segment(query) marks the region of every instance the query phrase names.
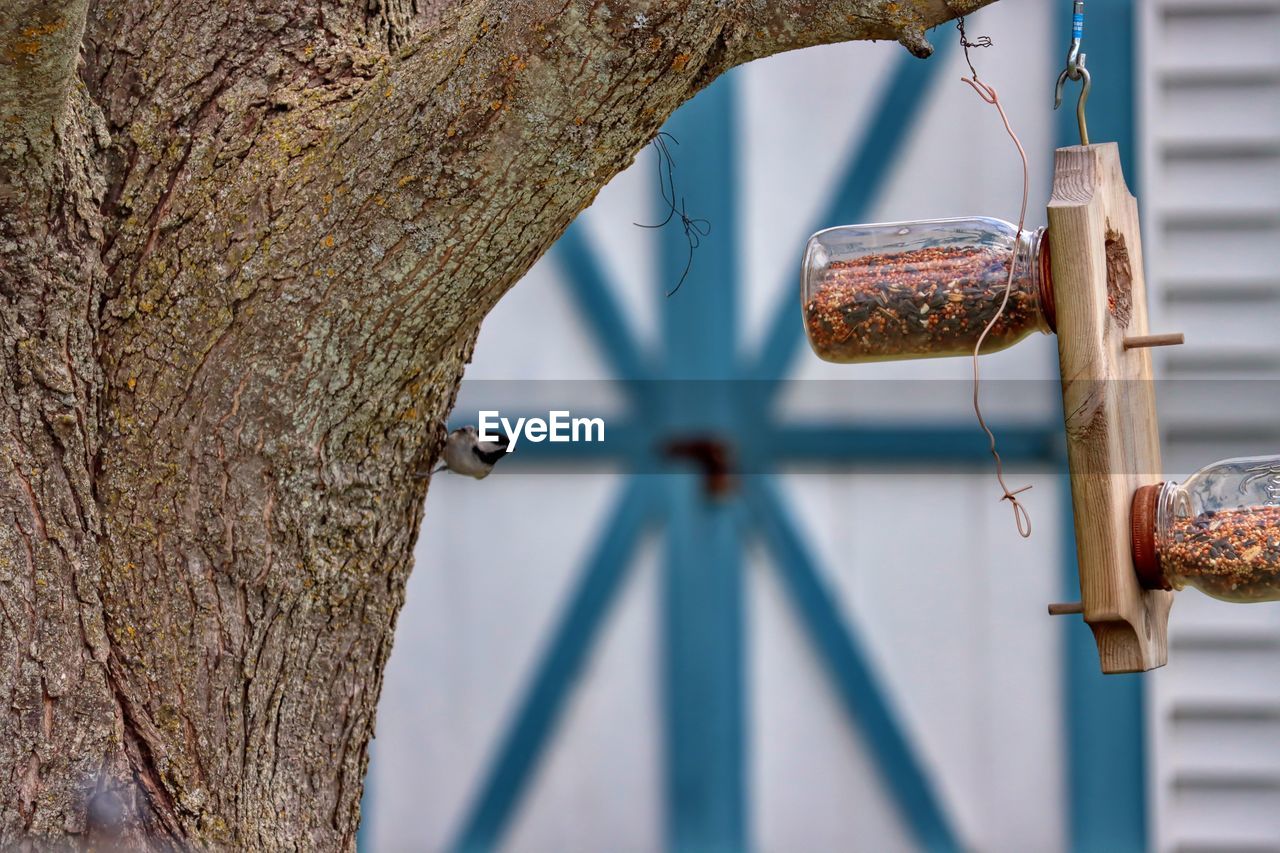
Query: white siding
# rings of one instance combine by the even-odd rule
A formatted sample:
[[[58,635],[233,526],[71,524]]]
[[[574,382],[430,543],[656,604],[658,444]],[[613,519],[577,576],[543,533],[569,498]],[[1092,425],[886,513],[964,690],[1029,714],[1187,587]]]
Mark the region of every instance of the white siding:
[[[1217,379],[1166,388],[1161,403],[1166,471],[1175,479],[1223,457],[1280,452],[1280,150],[1280,3],[1264,0],[1142,0],[1143,61],[1141,77],[1144,137],[1142,202],[1149,277],[1157,302],[1154,313],[1159,330],[1185,331],[1188,345],[1160,355],[1163,375],[1175,379]],[[1178,595],[1172,614],[1170,664],[1153,678],[1150,704],[1154,841],[1157,851],[1280,851],[1280,604],[1232,606],[1187,590]]]

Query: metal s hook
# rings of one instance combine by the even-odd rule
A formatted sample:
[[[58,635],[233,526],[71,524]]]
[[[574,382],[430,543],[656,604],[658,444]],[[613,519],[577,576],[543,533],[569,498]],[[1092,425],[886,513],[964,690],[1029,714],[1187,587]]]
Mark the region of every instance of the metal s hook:
[[[1085,65],[1085,54],[1079,54],[1078,63],[1074,68],[1064,69],[1059,76],[1055,89],[1055,110],[1061,106],[1063,88],[1068,79],[1082,79],[1082,85],[1076,111],[1081,145],[1089,145],[1086,115],[1086,106],[1091,87],[1091,77]]]
[[[1065,84],[1068,79],[1081,79],[1081,65],[1070,65],[1059,74],[1055,87],[1054,110],[1058,109],[1061,105],[1063,98],[1063,91]]]
[[[1055,88],[1055,110],[1061,106],[1064,86],[1067,80],[1082,80],[1082,87],[1077,106],[1077,121],[1082,145],[1088,145],[1089,141],[1085,109],[1091,86],[1091,77],[1085,65],[1087,56],[1080,51],[1083,32],[1084,10],[1084,0],[1074,0],[1073,5],[1072,38],[1067,57],[1066,66],[1058,77]]]

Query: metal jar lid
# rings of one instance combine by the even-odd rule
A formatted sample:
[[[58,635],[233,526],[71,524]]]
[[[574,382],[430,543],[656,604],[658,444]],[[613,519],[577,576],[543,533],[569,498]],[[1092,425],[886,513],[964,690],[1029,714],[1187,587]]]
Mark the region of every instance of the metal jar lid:
[[[1057,328],[1056,306],[1053,286],[1050,244],[1046,230],[1039,243],[1039,256],[1036,262],[1039,264],[1039,299],[1041,311],[1050,331],[1056,334]]]
[[[1141,486],[1134,494],[1131,510],[1131,530],[1132,554],[1135,570],[1143,587],[1149,589],[1172,589],[1162,571],[1156,546],[1157,508],[1163,484]]]

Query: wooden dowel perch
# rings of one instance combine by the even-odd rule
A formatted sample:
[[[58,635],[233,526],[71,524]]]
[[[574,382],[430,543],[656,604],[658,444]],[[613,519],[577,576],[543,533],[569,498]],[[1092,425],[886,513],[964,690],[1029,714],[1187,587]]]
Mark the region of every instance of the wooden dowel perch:
[[[1049,604],[1047,609],[1050,616],[1054,616],[1079,614],[1083,613],[1083,606],[1081,602],[1071,602],[1067,603],[1055,603]]]
[[[1185,343],[1184,333],[1170,333],[1168,334],[1140,335],[1124,337],[1123,345],[1126,350],[1131,349],[1180,345]]]

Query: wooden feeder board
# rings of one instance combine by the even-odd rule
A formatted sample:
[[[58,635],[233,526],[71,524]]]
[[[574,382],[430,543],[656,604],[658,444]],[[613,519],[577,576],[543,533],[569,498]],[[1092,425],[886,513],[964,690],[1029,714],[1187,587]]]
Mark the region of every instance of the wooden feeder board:
[[[1131,549],[1130,505],[1136,488],[1160,482],[1162,471],[1150,347],[1181,342],[1180,335],[1150,335],[1137,204],[1125,183],[1116,143],[1065,147],[1056,151],[1052,194],[1048,207],[1048,231],[1081,598],[1078,605],[1052,605],[1050,613],[1080,613],[1093,631],[1103,673],[1143,672],[1166,664],[1167,626],[1173,593],[1142,588],[1135,571]]]

